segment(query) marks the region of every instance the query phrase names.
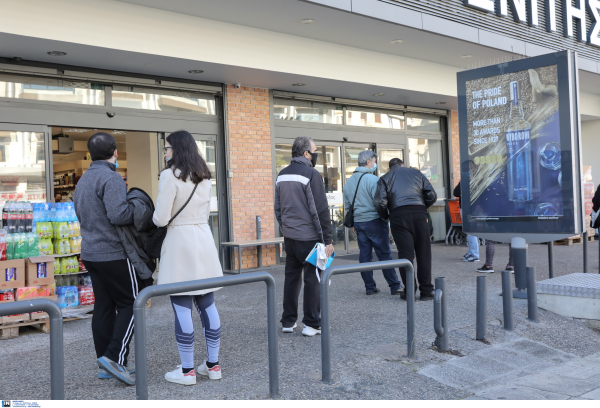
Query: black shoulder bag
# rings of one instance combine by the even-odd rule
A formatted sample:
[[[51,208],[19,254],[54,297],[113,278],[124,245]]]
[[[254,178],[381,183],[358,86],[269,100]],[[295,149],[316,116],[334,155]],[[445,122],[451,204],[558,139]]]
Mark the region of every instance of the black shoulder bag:
[[[344,219],[343,225],[348,228],[353,228],[354,226],[354,206],[357,194],[362,177],[368,173],[363,173],[359,179],[353,199],[351,206],[347,209]]]
[[[196,184],[193,189],[192,193],[188,199],[178,212],[171,218],[166,226],[156,228],[153,232],[149,233],[146,241],[144,245],[144,250],[147,255],[152,259],[159,258],[160,256],[162,245],[167,233],[167,229],[171,223],[183,210],[191,200],[197,188],[198,184]]]

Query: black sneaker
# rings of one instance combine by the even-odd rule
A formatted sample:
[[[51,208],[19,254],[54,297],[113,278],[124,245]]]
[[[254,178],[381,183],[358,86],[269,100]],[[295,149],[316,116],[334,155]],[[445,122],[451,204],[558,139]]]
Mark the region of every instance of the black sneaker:
[[[514,267],[508,264],[507,265],[505,270],[509,271],[514,274]]]
[[[428,294],[421,294],[420,296],[420,300],[422,301],[426,301],[433,300],[434,298],[434,294],[432,293]]]
[[[399,288],[399,289],[396,290],[391,292],[391,295],[401,295],[403,294],[403,290]]]
[[[371,291],[368,291],[367,290],[366,295],[372,295],[377,294],[381,291],[379,289],[375,288],[375,289]]]
[[[493,266],[489,266],[486,264],[482,265],[484,266],[478,268],[477,271],[481,273],[493,273],[494,271]]]
[[[400,296],[401,300],[406,300],[406,294],[405,290],[401,290],[400,292]],[[416,299],[416,290],[415,292],[415,301]]]

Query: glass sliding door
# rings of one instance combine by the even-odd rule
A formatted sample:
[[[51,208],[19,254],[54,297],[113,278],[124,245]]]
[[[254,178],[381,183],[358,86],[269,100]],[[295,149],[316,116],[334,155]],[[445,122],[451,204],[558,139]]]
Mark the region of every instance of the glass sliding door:
[[[381,147],[378,145],[377,153],[378,155],[378,173],[380,177],[389,171],[389,162],[394,158],[398,158],[404,161],[404,149],[400,149],[396,147],[392,148],[385,147]]]
[[[419,169],[429,180],[436,192],[439,201],[440,200],[446,198],[444,182],[444,169],[442,157],[442,141],[438,140],[421,138],[408,138],[408,142],[409,156],[408,165],[413,168]],[[437,241],[445,239],[445,214],[443,206],[438,206],[437,204],[427,210],[432,218],[433,228],[433,239]]]
[[[350,144],[344,143],[344,156],[345,180],[346,182],[351,177],[358,166],[358,157],[359,153],[365,150],[373,150],[373,145],[369,144],[364,144],[360,145],[356,144]],[[343,228],[346,230],[347,244],[346,248],[348,253],[358,251],[359,249],[357,241],[357,236],[354,229]]]
[[[343,211],[342,174],[341,147],[329,145],[324,143],[322,144],[317,141],[317,150],[319,154],[317,162],[316,169],[322,176],[329,207],[329,210],[332,223],[332,236],[333,244],[337,254],[345,252],[345,233],[343,225]],[[292,144],[284,143],[277,143],[275,147],[276,151],[276,160],[277,174],[291,163],[291,156]]]
[[[47,151],[46,138],[47,128],[42,126],[15,125],[0,124],[0,205],[4,205],[5,201],[16,201],[47,202],[49,184],[47,180]]]

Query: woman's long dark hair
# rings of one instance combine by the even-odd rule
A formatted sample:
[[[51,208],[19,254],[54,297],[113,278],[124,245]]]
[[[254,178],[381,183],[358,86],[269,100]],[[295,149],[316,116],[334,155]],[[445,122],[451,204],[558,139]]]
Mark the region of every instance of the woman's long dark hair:
[[[180,130],[169,135],[166,139],[172,147],[172,158],[169,162],[167,168],[180,170],[180,174],[176,177],[186,183],[188,176],[195,185],[206,179],[211,179],[212,175],[205,161],[201,156],[193,136],[188,131]]]

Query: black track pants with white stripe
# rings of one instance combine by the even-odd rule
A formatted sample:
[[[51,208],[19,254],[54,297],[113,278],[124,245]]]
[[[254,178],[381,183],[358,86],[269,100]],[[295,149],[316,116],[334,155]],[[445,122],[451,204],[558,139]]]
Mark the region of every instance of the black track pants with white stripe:
[[[92,327],[93,337],[97,358],[104,356],[122,365],[127,365],[127,359],[129,352],[129,345],[133,335],[134,326],[133,315],[133,304],[139,292],[147,286],[152,285],[152,278],[145,281],[140,280],[133,267],[128,260],[116,260],[118,261],[97,262],[83,261],[92,281],[95,299],[94,311],[92,319]]]

